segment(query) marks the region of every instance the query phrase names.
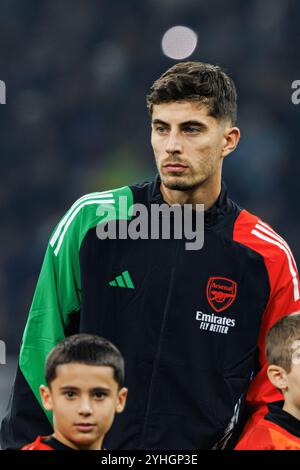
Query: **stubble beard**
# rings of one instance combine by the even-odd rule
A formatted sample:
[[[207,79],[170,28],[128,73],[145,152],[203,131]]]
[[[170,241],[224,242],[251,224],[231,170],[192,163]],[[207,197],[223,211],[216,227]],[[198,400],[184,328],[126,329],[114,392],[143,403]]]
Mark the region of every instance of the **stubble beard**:
[[[174,176],[165,176],[160,173],[161,181],[163,185],[167,188],[172,190],[185,191],[191,190],[196,188],[202,185],[206,179],[203,175],[197,177],[192,175],[190,176],[185,176],[175,173]]]

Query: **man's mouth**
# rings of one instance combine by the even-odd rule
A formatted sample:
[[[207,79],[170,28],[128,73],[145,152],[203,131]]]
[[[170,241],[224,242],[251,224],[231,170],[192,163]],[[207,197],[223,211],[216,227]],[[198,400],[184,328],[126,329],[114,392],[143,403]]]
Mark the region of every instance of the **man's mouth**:
[[[188,168],[187,166],[179,163],[168,163],[164,165],[164,169],[168,171],[168,172],[172,172],[181,173],[187,168]]]

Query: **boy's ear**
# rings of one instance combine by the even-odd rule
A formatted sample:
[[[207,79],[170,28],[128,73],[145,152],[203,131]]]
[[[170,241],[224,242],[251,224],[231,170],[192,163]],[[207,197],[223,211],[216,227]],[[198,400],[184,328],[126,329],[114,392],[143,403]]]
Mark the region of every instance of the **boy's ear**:
[[[267,373],[269,379],[274,386],[282,391],[286,391],[288,388],[287,373],[282,367],[275,365],[272,364],[268,366]]]
[[[116,413],[120,413],[124,410],[128,393],[128,389],[125,387],[124,387],[120,389],[118,393],[118,400],[116,408]]]
[[[50,388],[44,385],[41,385],[39,389],[41,398],[44,408],[48,411],[52,411],[52,400]]]

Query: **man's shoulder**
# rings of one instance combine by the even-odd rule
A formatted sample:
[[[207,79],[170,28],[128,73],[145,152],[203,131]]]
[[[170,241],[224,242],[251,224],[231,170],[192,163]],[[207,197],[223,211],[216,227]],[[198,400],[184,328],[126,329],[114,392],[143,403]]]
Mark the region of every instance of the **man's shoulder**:
[[[286,298],[293,298],[295,302],[299,300],[299,283],[297,266],[291,250],[286,241],[268,224],[263,221],[258,217],[245,210],[242,210],[236,220],[233,233],[233,240],[237,243],[241,244],[246,250],[250,250],[250,257],[255,252],[255,256],[263,260],[264,265],[268,273],[271,291],[274,292],[278,290],[279,286],[291,286],[292,291],[285,290]],[[283,309],[292,311],[296,310],[297,305],[285,306],[284,304]]]
[[[123,212],[133,204],[137,202],[141,202],[141,199],[147,202],[155,185],[155,181],[144,181],[140,183],[135,183],[124,186],[98,192],[92,192],[84,195],[76,199],[65,215],[70,218],[70,214],[73,218],[79,213],[84,216],[88,216],[95,213],[95,209],[99,208],[99,212],[101,212],[101,206],[112,209],[114,207],[118,216],[124,215]]]
[[[274,230],[271,226],[256,215],[244,209],[239,214],[235,222],[233,234],[233,240],[244,245],[260,254],[266,259],[277,261],[281,259],[283,260],[287,259],[289,263],[293,258],[291,250],[288,244],[283,237]]]
[[[131,188],[128,186],[118,188],[99,192],[88,193],[77,199],[65,213],[56,226],[50,238],[50,245],[53,249],[56,257],[60,251],[62,245],[63,247],[66,240],[71,241],[73,245],[79,247],[84,237],[88,230],[93,228],[102,222],[107,222],[114,219],[128,218],[131,207],[133,203],[133,196]]]
[[[82,209],[89,209],[89,207],[101,204],[117,204],[121,196],[129,197],[132,192],[130,185],[116,188],[102,191],[88,193],[83,195],[77,199],[75,201],[70,208],[71,211],[77,210],[78,212]]]

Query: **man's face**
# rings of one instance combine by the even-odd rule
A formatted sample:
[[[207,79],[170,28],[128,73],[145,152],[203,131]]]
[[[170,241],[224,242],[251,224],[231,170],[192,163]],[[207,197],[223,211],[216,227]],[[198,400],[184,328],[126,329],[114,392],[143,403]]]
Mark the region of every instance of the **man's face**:
[[[41,386],[41,393],[44,406],[48,410],[53,410],[54,420],[55,437],[65,444],[76,449],[100,449],[104,435],[112,425],[115,413],[123,411],[126,400],[127,388],[118,389],[118,385],[113,377],[113,368],[106,366],[93,366],[75,363],[57,366],[57,375],[50,388]]]
[[[223,157],[232,150],[226,151],[227,136],[230,131],[230,125],[224,121],[219,121],[213,117],[208,115],[207,107],[196,102],[178,101],[179,102],[164,103],[153,106],[151,143],[153,148],[157,166],[162,182],[168,189],[183,190],[194,189],[207,180],[221,174]]]

